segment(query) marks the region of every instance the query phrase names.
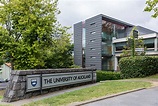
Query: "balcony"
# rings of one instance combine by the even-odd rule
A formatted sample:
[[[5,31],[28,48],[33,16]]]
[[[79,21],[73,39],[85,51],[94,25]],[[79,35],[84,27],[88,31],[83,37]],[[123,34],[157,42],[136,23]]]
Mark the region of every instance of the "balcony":
[[[102,56],[111,57],[112,55],[111,47],[108,47],[108,49],[102,49],[102,53],[101,51],[102,55]]]

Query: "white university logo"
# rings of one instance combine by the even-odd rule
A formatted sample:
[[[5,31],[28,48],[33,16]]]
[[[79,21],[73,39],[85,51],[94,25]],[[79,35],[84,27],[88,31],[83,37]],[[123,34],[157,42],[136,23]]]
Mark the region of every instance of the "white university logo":
[[[31,84],[34,88],[37,84],[37,80],[35,79],[31,79]]]

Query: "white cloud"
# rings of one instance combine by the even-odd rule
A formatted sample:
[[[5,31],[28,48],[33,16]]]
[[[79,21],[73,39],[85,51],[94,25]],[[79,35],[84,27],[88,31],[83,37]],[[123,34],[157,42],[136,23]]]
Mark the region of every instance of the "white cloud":
[[[58,17],[58,19],[62,25],[68,26],[72,26],[76,23],[84,20],[93,16],[100,14],[108,15],[109,16],[132,24],[137,25],[143,26],[152,30],[154,30],[158,32],[158,18],[156,19],[151,18],[151,14],[153,13],[147,12],[143,12],[143,10],[145,7],[145,1],[147,0],[59,0],[59,4],[58,6],[61,11],[61,13]],[[71,29],[72,34],[73,33],[73,29]]]

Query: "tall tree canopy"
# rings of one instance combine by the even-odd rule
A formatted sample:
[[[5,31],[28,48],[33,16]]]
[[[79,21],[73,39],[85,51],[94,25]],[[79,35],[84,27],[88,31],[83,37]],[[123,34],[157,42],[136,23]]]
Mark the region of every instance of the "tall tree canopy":
[[[150,11],[148,12],[152,11],[155,13],[151,16],[155,18],[158,16],[158,0],[147,0],[146,3],[147,5],[144,10],[146,11]]]
[[[56,58],[69,58],[70,60],[69,64],[66,63],[68,62],[58,60],[56,64],[66,64],[65,67],[71,65],[72,61],[70,51],[71,46],[70,41],[70,34],[67,33],[68,28],[66,27],[62,27],[57,20],[56,15],[58,15],[60,12],[57,7],[58,0],[1,0],[0,3],[0,37],[0,51],[1,57],[6,60],[4,61],[11,62],[13,70],[14,69],[23,69],[44,68],[54,68],[54,65],[47,65],[50,64],[54,64],[50,62],[56,61]],[[62,65],[58,65],[59,68]],[[47,61],[50,60],[52,61]]]

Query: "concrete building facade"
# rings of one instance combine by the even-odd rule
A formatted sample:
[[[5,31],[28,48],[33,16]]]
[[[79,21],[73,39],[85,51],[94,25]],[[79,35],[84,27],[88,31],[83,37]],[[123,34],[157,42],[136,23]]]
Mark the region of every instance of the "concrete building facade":
[[[135,25],[130,24],[108,16],[101,14],[98,15],[81,22],[74,24],[74,60],[75,64],[80,66],[83,67],[94,67],[98,69],[99,70],[118,70],[118,60],[120,59],[120,55],[125,45],[127,45],[127,38],[129,34]],[[139,33],[139,37],[143,38],[144,43],[147,48],[147,50],[146,54],[149,55],[158,55],[158,50],[157,52],[158,47],[158,43],[157,41],[158,37],[158,33],[149,29],[140,26],[136,26]]]
[[[5,79],[10,80],[11,70],[11,64],[10,63],[6,63],[0,66],[0,79],[2,79],[7,80]]]

